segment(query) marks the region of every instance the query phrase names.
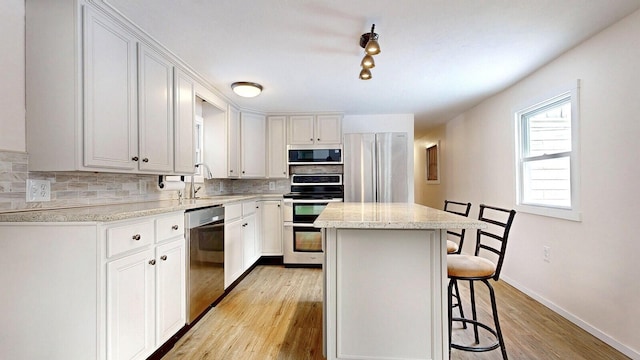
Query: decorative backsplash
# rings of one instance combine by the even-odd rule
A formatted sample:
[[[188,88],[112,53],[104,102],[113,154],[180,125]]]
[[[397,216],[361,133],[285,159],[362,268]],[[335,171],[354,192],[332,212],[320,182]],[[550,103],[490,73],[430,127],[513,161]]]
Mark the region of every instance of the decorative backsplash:
[[[100,205],[174,199],[178,199],[178,191],[163,191],[158,188],[158,175],[123,174],[84,172],[28,172],[28,153],[0,151],[0,212],[35,209],[50,209],[94,205]],[[289,191],[289,179],[243,180],[214,179],[205,181],[205,189],[199,192],[200,196],[211,196],[235,193],[285,193]],[[26,202],[26,179],[49,180],[51,185],[51,201],[45,202]],[[270,191],[269,185],[272,181],[274,185]],[[185,188],[188,192],[189,185]]]

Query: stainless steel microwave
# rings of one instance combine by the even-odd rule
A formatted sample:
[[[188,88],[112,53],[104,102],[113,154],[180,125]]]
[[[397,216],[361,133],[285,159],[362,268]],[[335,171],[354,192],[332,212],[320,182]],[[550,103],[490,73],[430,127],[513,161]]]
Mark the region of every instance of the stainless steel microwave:
[[[307,148],[297,147],[293,148],[289,146],[288,151],[288,164],[293,165],[327,164],[343,164],[342,152],[342,148],[336,147],[329,148],[311,147]]]

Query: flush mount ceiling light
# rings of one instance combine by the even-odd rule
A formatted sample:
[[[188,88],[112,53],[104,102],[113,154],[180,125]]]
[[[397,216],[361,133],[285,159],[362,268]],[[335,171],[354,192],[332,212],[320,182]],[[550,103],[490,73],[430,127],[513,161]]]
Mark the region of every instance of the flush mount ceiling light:
[[[264,88],[259,84],[251,82],[234,82],[231,86],[232,90],[238,95],[244,97],[251,98],[259,95]]]
[[[360,41],[360,45],[365,51],[365,55],[361,61],[361,65],[362,69],[360,73],[359,78],[363,80],[368,80],[372,78],[371,69],[375,67],[375,62],[372,55],[376,55],[381,52],[380,47],[378,41],[379,35],[374,32],[375,24],[373,24],[370,32],[361,35]]]

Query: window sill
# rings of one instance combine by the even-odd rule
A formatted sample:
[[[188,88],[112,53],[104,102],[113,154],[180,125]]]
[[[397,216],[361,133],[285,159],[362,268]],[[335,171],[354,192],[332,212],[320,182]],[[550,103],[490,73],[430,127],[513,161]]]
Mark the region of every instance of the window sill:
[[[580,222],[582,219],[581,212],[575,210],[554,208],[547,207],[541,206],[536,206],[519,204],[515,206],[516,210],[520,212],[543,216],[556,218],[573,221]]]

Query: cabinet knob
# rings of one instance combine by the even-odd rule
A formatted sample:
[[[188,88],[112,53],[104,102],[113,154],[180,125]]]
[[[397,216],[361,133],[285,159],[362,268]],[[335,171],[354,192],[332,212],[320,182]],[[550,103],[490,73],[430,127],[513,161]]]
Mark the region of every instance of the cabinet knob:
[[[150,161],[149,160],[148,158],[143,158],[142,161],[146,163]]]
[[[246,223],[241,226],[244,227],[245,227],[249,224]]]
[[[278,203],[277,207],[281,207],[280,203],[279,205]]]
[[[166,261],[167,259],[167,255],[162,255],[161,258],[161,260]]]
[[[132,239],[136,241],[137,241],[141,239],[141,235],[140,234],[136,234],[132,236]]]
[[[133,158],[132,156],[132,161],[137,161],[140,159],[136,156],[134,156]]]
[[[245,171],[242,171],[243,174],[245,174]]]
[[[313,141],[313,138],[310,138],[310,141]]]
[[[229,170],[230,173],[233,173],[233,170]]]
[[[320,141],[320,138],[317,138],[317,141]]]
[[[179,225],[173,225],[172,228],[174,230],[178,230],[179,229]]]
[[[153,259],[149,261],[150,266],[151,265],[155,265],[156,264],[156,260],[154,259]]]

